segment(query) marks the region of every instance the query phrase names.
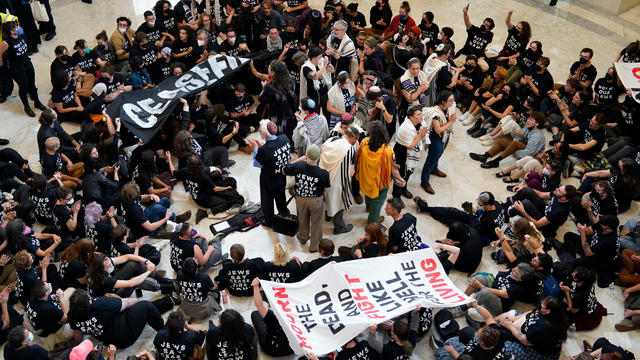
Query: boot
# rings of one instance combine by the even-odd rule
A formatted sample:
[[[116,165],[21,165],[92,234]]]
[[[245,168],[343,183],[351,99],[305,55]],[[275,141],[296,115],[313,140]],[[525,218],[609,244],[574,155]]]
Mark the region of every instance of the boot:
[[[25,105],[24,108],[25,113],[30,117],[35,117],[36,115],[33,111],[29,105]]]
[[[474,160],[479,161],[483,163],[487,161],[487,160],[490,156],[489,154],[485,152],[484,154],[473,153],[469,153],[469,156]]]
[[[499,167],[499,163],[502,159],[499,157],[497,157],[497,158],[490,161],[486,162],[482,164],[481,165],[482,168],[495,168]]]
[[[482,124],[482,120],[480,119],[478,119],[471,128],[467,129],[467,133],[470,134],[471,134],[480,129]]]
[[[208,217],[207,212],[206,210],[198,209],[196,213],[195,222],[195,224],[199,224],[199,222],[203,219]]]
[[[487,133],[487,129],[485,128],[480,128],[471,134],[472,139],[473,138],[477,138],[486,134]]]
[[[37,99],[35,100],[34,101],[34,107],[42,111],[46,110],[48,108]]]
[[[181,223],[185,222],[189,220],[191,216],[191,211],[189,210],[180,215],[176,216],[175,221],[177,223]]]

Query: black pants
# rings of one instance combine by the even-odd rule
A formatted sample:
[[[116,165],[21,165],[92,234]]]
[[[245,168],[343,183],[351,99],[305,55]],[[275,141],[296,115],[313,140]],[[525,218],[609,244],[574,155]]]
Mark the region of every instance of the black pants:
[[[131,346],[137,341],[145,327],[148,323],[155,331],[161,331],[164,327],[164,323],[160,313],[157,309],[151,302],[143,300],[135,304],[117,316],[113,324],[114,328],[106,330],[104,335],[100,340],[106,343],[112,344],[121,349]]]
[[[427,212],[436,220],[446,225],[450,225],[456,222],[461,222],[468,225],[473,225],[474,221],[474,216],[464,211],[451,207],[432,207],[428,206],[426,202],[419,200],[417,204],[421,212]]]
[[[51,33],[55,33],[56,29],[56,27],[54,23],[54,20],[51,9],[50,2],[49,0],[37,0],[44,5],[49,19],[50,20],[46,23],[40,23],[40,33],[45,33],[41,30],[43,30],[43,24],[47,24],[46,26],[46,30],[45,32]]]
[[[544,199],[540,198],[540,196],[532,189],[528,187],[522,189],[508,199],[508,201],[511,205],[517,201],[521,201],[526,212],[532,217],[537,220],[543,217],[546,204]],[[510,217],[513,217],[519,215],[519,212],[514,209],[509,209],[508,213]]]
[[[5,64],[4,66],[0,66],[0,98],[5,98],[11,95],[13,88],[13,82],[8,68]]]
[[[260,346],[264,352],[268,355],[272,357],[276,357],[285,356],[292,354],[293,352],[289,346],[284,349],[278,349],[274,347],[271,343],[271,339],[274,334],[270,334],[269,329],[267,325],[262,317],[257,310],[252,312],[251,316],[251,320],[254,328],[256,332]]]
[[[227,169],[229,166],[229,156],[228,149],[224,146],[217,146],[208,149],[201,154],[201,158],[203,162],[206,166],[214,166],[218,167],[222,169]]]
[[[18,85],[19,91],[19,96],[24,106],[28,106],[29,104],[27,95],[29,95],[33,101],[39,101],[37,90],[35,83],[35,73],[33,65],[30,60],[23,64],[11,64],[10,69],[11,76]]]
[[[61,123],[64,121],[69,121],[76,122],[82,124],[88,124],[91,120],[89,114],[85,110],[79,111],[74,110],[69,112],[62,113],[58,113],[57,121]]]
[[[617,166],[618,161],[626,157],[634,159],[638,153],[639,149],[633,143],[633,142],[625,138],[620,139],[620,140],[609,146],[604,150],[602,152],[605,157],[613,166]]]
[[[259,121],[258,114],[252,113],[247,116],[243,116],[234,119],[240,124],[241,131],[244,126],[246,129],[247,133],[251,133],[250,132],[249,126],[254,127],[254,129],[257,129],[259,125]]]
[[[413,171],[408,170],[406,165],[407,157],[407,153],[408,149],[404,146],[398,143],[394,147],[394,152],[396,155],[396,164],[399,164],[399,170],[400,176],[404,179],[406,183],[404,187],[399,186],[394,183],[392,193],[393,198],[398,198],[406,191],[409,177],[410,177]]]
[[[283,215],[289,214],[286,202],[285,187],[286,189],[286,179],[284,175],[270,174],[265,174],[261,171],[260,178],[260,192],[261,206],[264,214],[265,224],[271,226],[274,214],[274,201],[275,201],[278,212]]]

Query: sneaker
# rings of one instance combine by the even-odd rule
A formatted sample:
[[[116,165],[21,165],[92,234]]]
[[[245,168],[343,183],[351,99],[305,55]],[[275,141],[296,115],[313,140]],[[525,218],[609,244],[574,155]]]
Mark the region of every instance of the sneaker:
[[[198,209],[196,213],[195,222],[195,224],[199,224],[199,223],[202,219],[207,218],[207,212],[206,210]]]
[[[492,139],[489,139],[481,141],[481,145],[486,146],[490,146],[494,145],[495,141],[495,140],[491,138]]]
[[[180,215],[176,216],[175,221],[177,223],[181,223],[185,222],[189,220],[191,216],[191,211],[189,210]]]
[[[483,141],[487,140],[492,139],[491,135],[490,134],[486,134],[482,136],[478,139],[481,141]]]
[[[470,114],[469,115],[462,123],[463,126],[467,126],[474,122],[476,120],[475,117]]]
[[[345,227],[341,228],[335,228],[334,227],[333,234],[336,235],[349,232],[353,229],[353,225],[351,224],[347,224]]]
[[[461,115],[458,119],[458,121],[463,122],[470,116],[470,113],[469,112],[465,112],[465,113]]]

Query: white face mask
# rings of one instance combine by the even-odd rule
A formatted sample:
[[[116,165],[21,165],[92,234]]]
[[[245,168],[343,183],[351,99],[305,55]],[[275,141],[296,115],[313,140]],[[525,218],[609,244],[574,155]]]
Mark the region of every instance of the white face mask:
[[[204,44],[204,40],[202,40],[198,39],[197,42],[198,46],[203,46]]]
[[[549,169],[545,167],[545,169],[544,167],[542,171],[543,175],[545,175],[550,176],[551,174],[550,170]]]
[[[34,338],[33,332],[32,334],[29,330],[28,335],[29,341],[30,343],[33,342]]]
[[[122,28],[124,27],[119,27],[119,31],[122,33],[124,33],[128,30],[127,29],[126,27]]]
[[[228,40],[229,44],[233,45],[234,44],[235,44],[236,37],[229,37]]]
[[[148,26],[152,28],[155,26],[155,21],[151,21],[146,24],[150,25]]]
[[[67,205],[72,205],[74,202],[74,198],[72,197],[71,199],[67,201]]]
[[[442,34],[440,33],[438,33],[438,37],[437,35],[438,40],[442,40]]]

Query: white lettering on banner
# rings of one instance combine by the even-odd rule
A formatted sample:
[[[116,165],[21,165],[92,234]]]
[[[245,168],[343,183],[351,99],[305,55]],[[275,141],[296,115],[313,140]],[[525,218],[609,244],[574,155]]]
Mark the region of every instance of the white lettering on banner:
[[[632,90],[633,98],[637,103],[640,103],[640,63],[633,63],[617,62],[613,65],[615,65],[616,72],[618,76],[625,88]]]
[[[429,248],[389,256],[357,260],[326,265],[301,282],[285,284],[261,280],[262,288],[288,338],[291,347],[298,355],[310,350],[318,355],[328,353],[338,348],[374,323],[381,323],[411,311],[417,306],[426,307],[450,307],[467,303],[471,300],[449,280],[433,249]]]

